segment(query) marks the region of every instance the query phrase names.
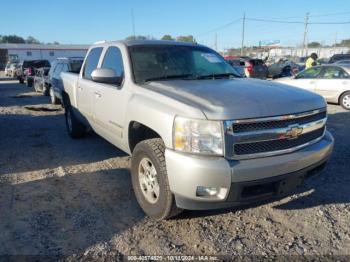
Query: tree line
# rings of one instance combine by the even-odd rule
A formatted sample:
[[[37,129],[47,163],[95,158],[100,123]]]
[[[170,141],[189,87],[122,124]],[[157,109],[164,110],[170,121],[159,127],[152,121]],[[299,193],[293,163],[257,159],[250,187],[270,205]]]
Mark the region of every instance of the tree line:
[[[0,43],[6,43],[25,44],[56,44],[56,45],[60,43],[56,41],[52,42],[46,43],[42,42],[35,38],[31,36],[29,36],[26,38],[20,37],[22,36],[12,35],[0,35]]]
[[[20,36],[14,35],[0,35],[0,43],[16,43],[39,44],[53,44],[57,45],[61,43],[56,41],[47,43],[42,42],[35,38],[31,36],[24,38]],[[174,37],[169,34],[166,34],[160,38],[160,40],[175,41],[179,41],[196,43],[196,40],[193,35],[182,35],[175,37]],[[136,36],[130,36],[126,37],[126,40],[155,40],[157,39],[151,36],[138,35]],[[340,42],[332,45],[331,46],[332,47],[337,46],[343,46],[350,47],[350,39],[345,39]],[[319,42],[314,41],[309,43],[308,46],[310,48],[327,47],[331,47],[327,46],[323,45]]]

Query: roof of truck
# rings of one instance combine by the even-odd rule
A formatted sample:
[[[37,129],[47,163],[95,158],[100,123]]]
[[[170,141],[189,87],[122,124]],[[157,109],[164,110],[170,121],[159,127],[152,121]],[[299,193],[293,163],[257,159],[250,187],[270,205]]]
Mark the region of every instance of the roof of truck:
[[[100,41],[95,43],[95,45],[108,44],[119,43],[123,44],[127,46],[146,45],[169,45],[188,46],[202,46],[196,43],[186,42],[176,41],[156,40],[121,40],[119,41]]]

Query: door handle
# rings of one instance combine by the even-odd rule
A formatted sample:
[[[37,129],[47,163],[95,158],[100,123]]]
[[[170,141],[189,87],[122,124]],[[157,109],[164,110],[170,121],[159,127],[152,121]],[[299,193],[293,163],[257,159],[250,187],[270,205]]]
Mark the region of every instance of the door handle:
[[[315,81],[311,81],[308,83],[312,84],[315,84]]]
[[[94,92],[95,96],[98,98],[100,98],[102,96],[101,93],[97,92]]]
[[[77,87],[79,91],[82,91],[82,88],[83,87],[79,86]]]
[[[344,84],[344,85],[348,84],[348,81],[343,81],[342,84]]]

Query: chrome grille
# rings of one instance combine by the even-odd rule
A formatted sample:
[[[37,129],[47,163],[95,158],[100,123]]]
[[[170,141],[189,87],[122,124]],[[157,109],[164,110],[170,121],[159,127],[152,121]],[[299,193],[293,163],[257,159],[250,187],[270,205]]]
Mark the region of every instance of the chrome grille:
[[[234,153],[237,155],[242,155],[262,153],[288,149],[291,148],[300,146],[313,140],[318,138],[323,135],[324,131],[324,126],[323,128],[304,134],[297,138],[292,140],[286,139],[268,141],[249,143],[238,144],[234,145]]]
[[[284,128],[290,126],[290,125],[299,124],[299,125],[319,120],[325,118],[327,113],[324,111],[312,115],[308,115],[303,117],[298,118],[294,118],[283,120],[278,120],[261,122],[249,123],[235,123],[232,125],[232,129],[234,133],[248,132],[252,131],[256,131],[269,129],[280,128]]]
[[[298,114],[256,119],[249,119],[230,121],[225,121],[226,135],[226,153],[229,158],[238,159],[244,159],[270,156],[294,151],[311,144],[321,139],[325,133],[326,127],[327,115],[326,108]]]

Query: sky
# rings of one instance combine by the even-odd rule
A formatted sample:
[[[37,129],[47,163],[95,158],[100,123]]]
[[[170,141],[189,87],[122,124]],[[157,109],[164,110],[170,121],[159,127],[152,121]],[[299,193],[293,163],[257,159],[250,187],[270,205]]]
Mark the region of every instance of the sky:
[[[165,33],[173,36],[186,35],[193,35],[199,43],[214,47],[216,34],[218,50],[222,50],[230,47],[241,47],[242,19],[244,12],[247,18],[270,19],[289,21],[304,21],[306,13],[310,12],[310,22],[335,22],[350,21],[350,0],[296,0],[292,1],[276,0],[250,0],[246,1],[230,0],[127,0],[36,0],[28,4],[28,0],[18,0],[14,1],[1,1],[0,35],[15,34],[23,37],[32,36],[44,42],[51,42],[56,41],[67,44],[89,44],[103,40],[116,40],[123,39],[133,34],[132,12],[134,15],[135,35],[147,35],[160,39]],[[258,45],[260,41],[271,41],[278,40],[283,45],[294,46],[302,44],[304,28],[304,24],[281,24],[247,20],[245,26],[245,46]],[[318,41],[325,44],[332,44],[343,39],[350,38],[350,24],[343,25],[309,25],[308,41]],[[221,27],[232,22],[229,26]]]

